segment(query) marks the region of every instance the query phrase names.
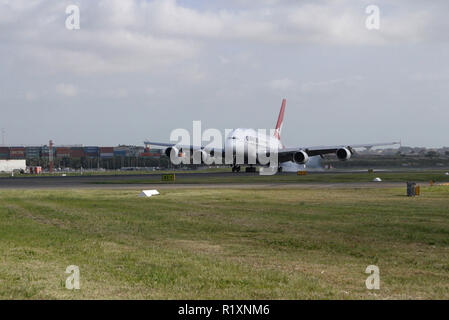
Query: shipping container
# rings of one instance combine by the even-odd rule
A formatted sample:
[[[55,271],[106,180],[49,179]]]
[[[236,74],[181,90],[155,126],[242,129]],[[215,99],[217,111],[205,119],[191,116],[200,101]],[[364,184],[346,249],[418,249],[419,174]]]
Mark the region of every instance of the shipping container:
[[[129,146],[118,146],[113,148],[115,152],[116,151],[127,151],[129,150]]]
[[[10,147],[9,150],[9,155],[10,159],[24,159],[25,157],[25,147]]]
[[[136,157],[140,156],[140,154],[144,152],[144,147],[136,147],[132,146],[134,147],[129,147],[128,151],[128,155],[131,157]]]
[[[113,151],[112,153],[100,153],[100,157],[103,158],[112,158],[114,155]]]
[[[70,158],[70,153],[56,153],[56,158]]]
[[[40,153],[29,153],[27,151],[25,155],[26,159],[38,159],[42,156],[41,155]]]
[[[49,146],[42,146],[41,149],[41,153],[47,153],[48,155],[50,148]],[[55,153],[56,149],[54,146],[52,149],[53,153]]]
[[[55,153],[57,158],[69,158],[70,156],[70,148],[66,147],[56,147]]]
[[[7,147],[0,147],[0,159],[5,160],[9,159],[9,148]]]
[[[46,159],[50,158],[49,157],[49,150],[50,150],[49,146],[42,146],[41,149],[41,158]],[[54,157],[56,152],[56,148],[54,146],[52,149],[53,158]]]
[[[85,153],[83,149],[81,148],[82,149],[76,148],[71,148],[70,153],[70,157],[75,158],[81,158],[85,156]]]
[[[99,150],[100,153],[112,153],[114,152],[114,148],[112,147],[100,147]]]
[[[99,153],[99,147],[93,146],[87,146],[89,147],[84,147],[84,152],[87,157],[98,157]]]
[[[127,154],[127,150],[114,150],[114,153],[113,153],[115,157],[126,157],[128,153]]]
[[[127,157],[129,153],[129,147],[125,146],[121,146],[117,147],[114,147],[114,156],[123,157]]]
[[[141,153],[140,157],[141,155],[141,157],[154,158],[160,158],[161,154],[160,153],[144,152],[146,153]]]
[[[25,154],[27,159],[36,159],[40,158],[41,152],[41,147],[26,147],[25,150]]]

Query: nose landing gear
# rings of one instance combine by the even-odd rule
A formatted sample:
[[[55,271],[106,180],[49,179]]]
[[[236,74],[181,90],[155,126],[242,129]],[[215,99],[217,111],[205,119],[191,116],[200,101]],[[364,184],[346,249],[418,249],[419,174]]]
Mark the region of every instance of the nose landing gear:
[[[250,173],[256,173],[257,171],[256,167],[252,166],[248,167],[246,167],[245,172]]]
[[[240,166],[235,165],[233,166],[232,167],[232,172],[240,172]]]

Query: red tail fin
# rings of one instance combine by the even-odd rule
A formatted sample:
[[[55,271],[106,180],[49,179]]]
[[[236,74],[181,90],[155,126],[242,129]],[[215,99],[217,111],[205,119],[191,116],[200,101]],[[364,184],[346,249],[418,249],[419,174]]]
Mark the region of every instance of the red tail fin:
[[[283,99],[282,104],[278,118],[275,130],[275,136],[279,141],[280,139],[281,133],[284,116],[285,109],[286,103],[286,99]]]

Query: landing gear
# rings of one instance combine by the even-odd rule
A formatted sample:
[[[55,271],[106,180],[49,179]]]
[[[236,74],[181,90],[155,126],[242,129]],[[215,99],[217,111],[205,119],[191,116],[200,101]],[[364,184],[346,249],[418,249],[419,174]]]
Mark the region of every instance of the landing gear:
[[[278,167],[278,173],[281,173],[282,171],[282,167]]]
[[[257,172],[256,167],[250,166],[251,167],[246,167],[245,170],[245,172],[249,173],[253,173]]]
[[[236,165],[232,167],[232,172],[240,172],[240,166],[236,166]]]

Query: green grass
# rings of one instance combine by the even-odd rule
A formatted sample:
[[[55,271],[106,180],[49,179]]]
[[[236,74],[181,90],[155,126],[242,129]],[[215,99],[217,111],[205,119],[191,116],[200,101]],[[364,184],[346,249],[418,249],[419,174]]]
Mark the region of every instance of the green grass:
[[[449,187],[424,187],[420,197],[406,198],[404,188],[383,189],[296,189],[292,188],[268,190],[256,189],[171,189],[149,199],[137,198],[138,190],[78,190],[56,191],[32,190],[0,191],[0,299],[132,299],[340,299],[449,299]],[[81,291],[65,290],[66,267],[73,264],[79,266],[81,275]],[[366,267],[372,263],[380,267],[381,290],[371,291],[365,288]]]
[[[78,171],[74,172],[60,172],[60,171],[52,173],[42,173],[38,175],[34,175],[27,173],[22,174],[17,172],[14,175],[15,178],[32,177],[60,176],[64,175],[67,176],[115,176],[138,175],[157,175],[169,173],[173,173],[173,170],[157,170],[153,171],[143,170],[116,170],[94,171],[87,170],[82,172]],[[175,172],[196,173],[212,173],[229,172],[231,167],[221,167],[219,168],[204,168],[196,170],[179,170]],[[11,178],[11,173],[0,172],[0,178]]]
[[[412,172],[386,172],[364,173],[343,173],[311,172],[304,176],[299,176],[293,173],[289,174],[281,174],[269,176],[258,175],[234,174],[219,176],[206,176],[199,179],[190,175],[185,176],[177,174],[175,182],[164,182],[159,175],[146,179],[141,178],[137,179],[133,178],[117,180],[109,180],[90,182],[93,184],[175,184],[203,184],[208,183],[212,184],[219,183],[235,183],[239,184],[252,183],[347,183],[370,182],[376,177],[380,177],[385,182],[404,182],[408,181],[423,182],[427,182],[432,181],[437,182],[449,182],[449,176],[446,176],[444,171],[421,171]]]

